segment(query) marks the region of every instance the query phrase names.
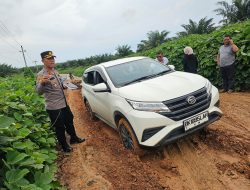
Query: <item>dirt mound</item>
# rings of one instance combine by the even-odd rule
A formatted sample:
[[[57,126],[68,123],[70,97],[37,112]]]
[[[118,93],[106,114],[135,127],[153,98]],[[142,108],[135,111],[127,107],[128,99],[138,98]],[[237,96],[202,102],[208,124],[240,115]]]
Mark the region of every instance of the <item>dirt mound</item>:
[[[58,162],[59,168],[58,177],[61,183],[65,185],[68,189],[75,190],[87,189],[91,190],[108,189],[115,189],[119,190],[128,189],[134,189],[138,190],[145,189],[184,189],[240,189],[242,190],[250,188],[250,113],[250,93],[221,94],[221,108],[225,115],[220,120],[209,126],[206,133],[193,135],[169,145],[164,148],[163,152],[157,150],[148,152],[145,156],[139,158],[123,148],[118,133],[101,121],[90,121],[86,113],[80,92],[80,90],[68,90],[67,95],[70,106],[75,116],[74,120],[78,135],[87,138],[86,142],[78,145],[74,145],[74,150],[72,154],[68,156],[60,155]]]

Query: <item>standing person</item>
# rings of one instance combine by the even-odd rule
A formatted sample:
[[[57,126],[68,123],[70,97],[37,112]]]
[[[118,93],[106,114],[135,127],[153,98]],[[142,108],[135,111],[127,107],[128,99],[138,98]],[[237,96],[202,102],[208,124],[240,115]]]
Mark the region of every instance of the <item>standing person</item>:
[[[220,90],[220,92],[225,92],[232,93],[234,89],[234,83],[235,65],[234,66],[235,58],[235,54],[239,49],[234,43],[230,36],[229,35],[225,35],[223,43],[224,43],[220,48],[217,57],[217,63],[220,68],[221,74],[223,81],[223,89]]]
[[[166,65],[169,63],[169,60],[167,59],[168,58],[163,56],[163,52],[162,51],[158,51],[160,52],[157,52],[156,59],[154,60],[158,61],[163,64]]]
[[[184,48],[183,66],[185,72],[196,73],[197,73],[198,63],[197,57],[193,54],[193,49],[190,47],[188,46]]]
[[[85,139],[79,138],[76,134],[73,122],[73,115],[67,103],[64,93],[63,89],[63,85],[60,77],[58,71],[55,70],[55,55],[53,55],[52,51],[46,51],[41,53],[42,61],[44,65],[43,69],[37,74],[36,89],[39,94],[44,94],[46,105],[45,105],[47,113],[48,113],[52,124],[55,128],[56,136],[59,143],[61,145],[64,152],[71,152],[72,149],[66,140],[65,133],[65,129],[70,136],[70,144],[81,143],[85,141]]]

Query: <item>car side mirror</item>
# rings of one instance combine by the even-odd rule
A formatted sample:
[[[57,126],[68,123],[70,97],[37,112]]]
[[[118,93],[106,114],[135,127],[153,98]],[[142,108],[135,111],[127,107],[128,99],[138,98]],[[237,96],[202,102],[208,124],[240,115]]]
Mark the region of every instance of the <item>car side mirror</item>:
[[[96,92],[110,92],[110,91],[106,84],[104,83],[98,83],[100,84],[95,84],[97,85],[93,86],[93,91]]]
[[[167,65],[173,70],[175,70],[175,66],[173,65]]]

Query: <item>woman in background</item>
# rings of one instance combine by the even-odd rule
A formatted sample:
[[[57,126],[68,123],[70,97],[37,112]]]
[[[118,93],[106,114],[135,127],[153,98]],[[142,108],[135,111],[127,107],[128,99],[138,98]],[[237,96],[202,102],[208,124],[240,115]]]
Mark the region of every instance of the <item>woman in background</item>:
[[[198,63],[198,61],[196,57],[193,53],[193,49],[192,48],[187,46],[187,47],[184,48],[184,54],[183,61],[184,71],[187,72],[193,73],[197,73]]]

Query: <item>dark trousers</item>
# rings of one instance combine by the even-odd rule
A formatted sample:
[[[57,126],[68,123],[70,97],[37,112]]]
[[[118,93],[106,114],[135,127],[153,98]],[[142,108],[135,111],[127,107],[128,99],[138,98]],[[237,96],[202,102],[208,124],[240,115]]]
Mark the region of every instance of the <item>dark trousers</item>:
[[[223,89],[227,91],[231,89],[232,91],[234,88],[234,81],[235,69],[235,65],[233,64],[228,66],[222,67],[220,67],[221,74],[223,81]]]
[[[66,107],[61,109],[55,110],[46,110],[49,115],[51,122],[51,123],[55,129],[56,134],[58,142],[63,146],[67,146],[67,144],[65,134],[65,130],[71,137],[72,138],[76,138],[76,134],[73,122],[73,115],[68,105]]]

